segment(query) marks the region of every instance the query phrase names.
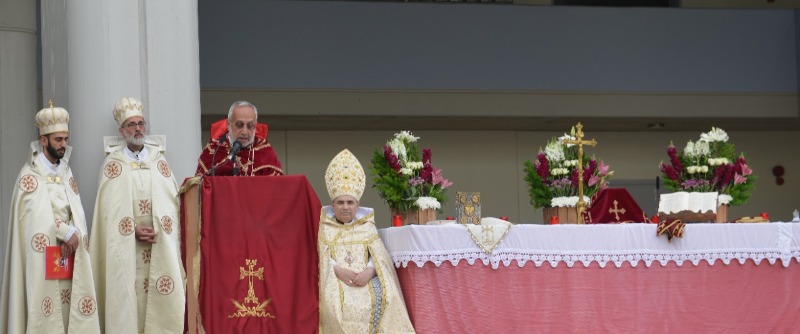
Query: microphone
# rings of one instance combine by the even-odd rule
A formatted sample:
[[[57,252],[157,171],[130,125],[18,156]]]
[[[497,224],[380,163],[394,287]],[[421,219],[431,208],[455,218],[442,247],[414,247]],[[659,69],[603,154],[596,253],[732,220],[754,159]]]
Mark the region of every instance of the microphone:
[[[229,158],[227,159],[233,162],[233,169],[232,176],[238,176],[240,168],[236,162],[235,158],[237,153],[239,152],[242,146],[241,143],[237,140],[235,140],[232,145],[232,147]]]
[[[229,156],[228,159],[233,161],[235,156],[241,150],[242,146],[242,144],[237,140],[233,142],[231,151]]]

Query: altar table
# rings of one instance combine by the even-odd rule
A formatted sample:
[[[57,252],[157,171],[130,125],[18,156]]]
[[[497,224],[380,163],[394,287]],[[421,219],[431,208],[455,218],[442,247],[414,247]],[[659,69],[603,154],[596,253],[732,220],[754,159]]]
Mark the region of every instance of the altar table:
[[[462,225],[392,227],[380,230],[380,235],[395,263],[406,305],[417,333],[800,333],[800,224],[784,223],[756,224],[688,224],[684,236],[668,242],[665,236],[657,237],[654,224],[584,225],[514,225],[496,249],[489,254],[482,252]]]

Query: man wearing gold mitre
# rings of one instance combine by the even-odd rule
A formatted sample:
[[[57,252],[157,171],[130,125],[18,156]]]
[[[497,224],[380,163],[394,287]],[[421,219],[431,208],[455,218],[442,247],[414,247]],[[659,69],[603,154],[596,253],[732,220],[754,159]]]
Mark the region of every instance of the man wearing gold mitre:
[[[0,332],[12,334],[31,333],[100,333],[94,283],[88,249],[89,242],[85,218],[76,182],[68,164],[72,149],[68,144],[69,132],[69,114],[65,109],[52,106],[52,101],[50,107],[40,110],[35,117],[40,136],[38,140],[32,142],[30,154],[18,177],[12,196],[2,291],[0,299]],[[58,275],[71,272],[73,276]]]
[[[375,225],[373,209],[358,206],[365,187],[365,173],[358,160],[349,150],[345,149],[334,157],[326,170],[325,179],[332,205],[322,207],[319,227],[318,242],[320,281],[320,333],[410,333],[415,332],[410,322],[393,264],[384,245],[380,239]]]
[[[105,333],[180,333],[183,329],[185,296],[184,273],[180,258],[180,243],[178,185],[165,158],[165,136],[148,136],[142,103],[136,98],[122,97],[114,107],[113,114],[120,136],[105,137],[104,144],[106,156],[100,171],[90,247],[94,275],[97,287],[98,304],[101,311],[100,323]]]

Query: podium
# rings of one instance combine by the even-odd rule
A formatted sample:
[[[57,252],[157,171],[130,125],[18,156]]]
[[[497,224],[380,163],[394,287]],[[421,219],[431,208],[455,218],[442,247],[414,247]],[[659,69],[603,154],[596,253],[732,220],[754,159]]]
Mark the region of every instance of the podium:
[[[317,236],[321,203],[304,175],[293,176],[207,177],[186,186],[181,200],[182,252],[187,275],[187,333],[316,333],[319,325]]]

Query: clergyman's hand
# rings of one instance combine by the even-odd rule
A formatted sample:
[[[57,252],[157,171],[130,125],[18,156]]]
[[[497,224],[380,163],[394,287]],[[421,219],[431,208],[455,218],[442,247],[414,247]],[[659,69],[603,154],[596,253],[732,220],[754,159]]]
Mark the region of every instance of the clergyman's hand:
[[[366,269],[356,275],[356,277],[353,281],[356,286],[362,287],[368,284],[371,279],[376,275],[376,271],[375,268],[369,267],[366,268]]]
[[[152,244],[156,243],[156,234],[152,227],[148,227],[136,225],[135,228],[135,235],[138,241]]]
[[[72,237],[68,240],[67,240],[61,245],[61,249],[62,257],[69,257],[74,253],[78,246],[79,242],[78,233],[76,233],[72,235]]]
[[[346,269],[337,265],[338,266],[334,266],[334,271],[337,278],[345,284],[349,286],[356,286],[354,285],[356,278],[357,274],[352,270]]]

